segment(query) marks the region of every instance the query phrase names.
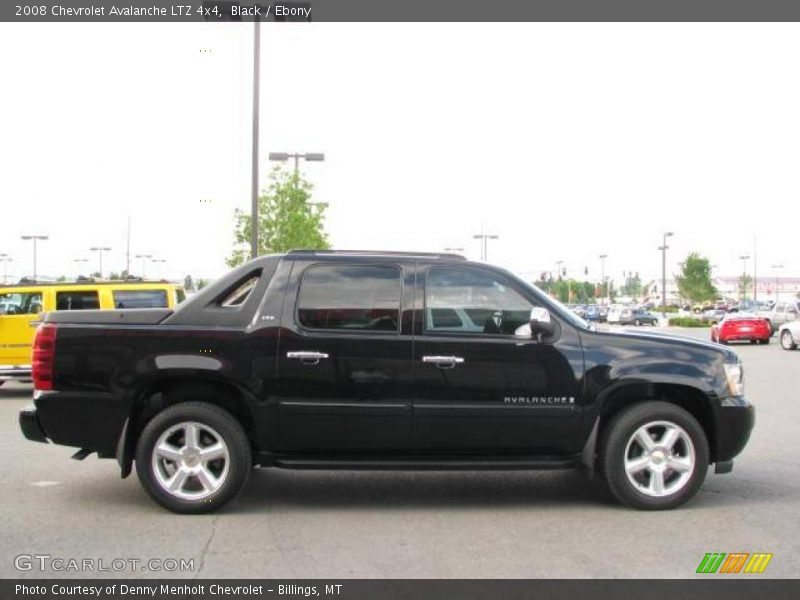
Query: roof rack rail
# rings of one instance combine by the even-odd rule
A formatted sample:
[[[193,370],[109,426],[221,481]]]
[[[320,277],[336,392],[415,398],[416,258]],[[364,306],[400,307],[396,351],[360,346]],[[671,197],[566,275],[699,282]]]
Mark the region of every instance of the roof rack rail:
[[[290,250],[286,255],[301,256],[351,256],[374,257],[392,257],[415,258],[442,259],[446,259],[467,260],[464,256],[459,254],[449,253],[413,252],[391,251],[351,250]]]

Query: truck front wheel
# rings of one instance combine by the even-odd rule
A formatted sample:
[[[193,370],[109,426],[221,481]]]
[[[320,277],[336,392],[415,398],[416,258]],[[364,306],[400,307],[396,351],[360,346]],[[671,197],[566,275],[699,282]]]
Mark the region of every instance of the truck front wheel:
[[[249,442],[243,428],[230,413],[214,405],[202,402],[186,402],[173,405],[160,412],[146,425],[138,441],[135,460],[138,477],[146,490],[155,501],[172,511],[180,513],[201,513],[214,511],[233,499],[245,485],[251,468],[251,452]]]
[[[647,510],[669,509],[683,504],[695,494],[705,479],[709,462],[709,450],[707,438],[701,426],[691,414],[678,406],[665,402],[648,401],[631,406],[615,416],[606,429],[601,448],[602,465],[610,490],[618,500],[635,508]]]

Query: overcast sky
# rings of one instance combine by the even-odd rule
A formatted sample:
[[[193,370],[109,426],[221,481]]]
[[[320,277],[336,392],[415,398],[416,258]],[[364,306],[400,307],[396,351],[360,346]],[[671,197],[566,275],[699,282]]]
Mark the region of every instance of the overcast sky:
[[[800,25],[790,24],[268,24],[262,25],[262,182],[266,182],[268,151],[326,152],[326,162],[303,166],[316,187],[315,200],[330,202],[326,229],[335,248],[435,251],[462,246],[470,258],[479,259],[479,243],[471,237],[482,229],[501,237],[489,245],[489,260],[526,274],[554,269],[560,259],[576,277],[587,266],[591,278],[599,278],[601,252],[608,255],[605,273],[620,279],[623,271],[639,271],[645,280],[661,276],[661,233],[674,230],[668,255],[669,272],[692,250],[709,257],[723,276],[742,272],[741,255],[757,253],[760,274],[774,274],[771,264],[782,263],[784,275],[800,275],[798,200],[800,153]],[[32,247],[19,236],[35,232],[51,236],[39,246],[39,273],[47,275],[76,274],[74,258],[96,259],[89,246],[111,246],[103,271],[124,269],[126,218],[132,219],[132,254],[151,254],[166,260],[161,275],[214,277],[226,271],[223,260],[231,251],[234,208],[249,208],[252,28],[249,24],[5,24],[0,24],[0,115],[0,253],[11,254],[10,274],[31,275]]]

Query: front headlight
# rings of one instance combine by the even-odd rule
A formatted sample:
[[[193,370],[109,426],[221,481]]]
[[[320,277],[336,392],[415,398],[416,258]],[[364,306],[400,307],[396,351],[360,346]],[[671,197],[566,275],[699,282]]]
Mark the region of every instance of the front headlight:
[[[732,396],[744,396],[743,368],[741,363],[725,363],[724,366],[728,387],[729,390]]]

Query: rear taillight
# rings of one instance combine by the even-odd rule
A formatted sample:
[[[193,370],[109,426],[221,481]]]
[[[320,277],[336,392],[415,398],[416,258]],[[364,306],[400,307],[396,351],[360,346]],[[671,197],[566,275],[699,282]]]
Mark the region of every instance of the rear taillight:
[[[32,376],[35,390],[53,390],[54,355],[57,329],[55,324],[42,324],[37,329],[33,345]]]

